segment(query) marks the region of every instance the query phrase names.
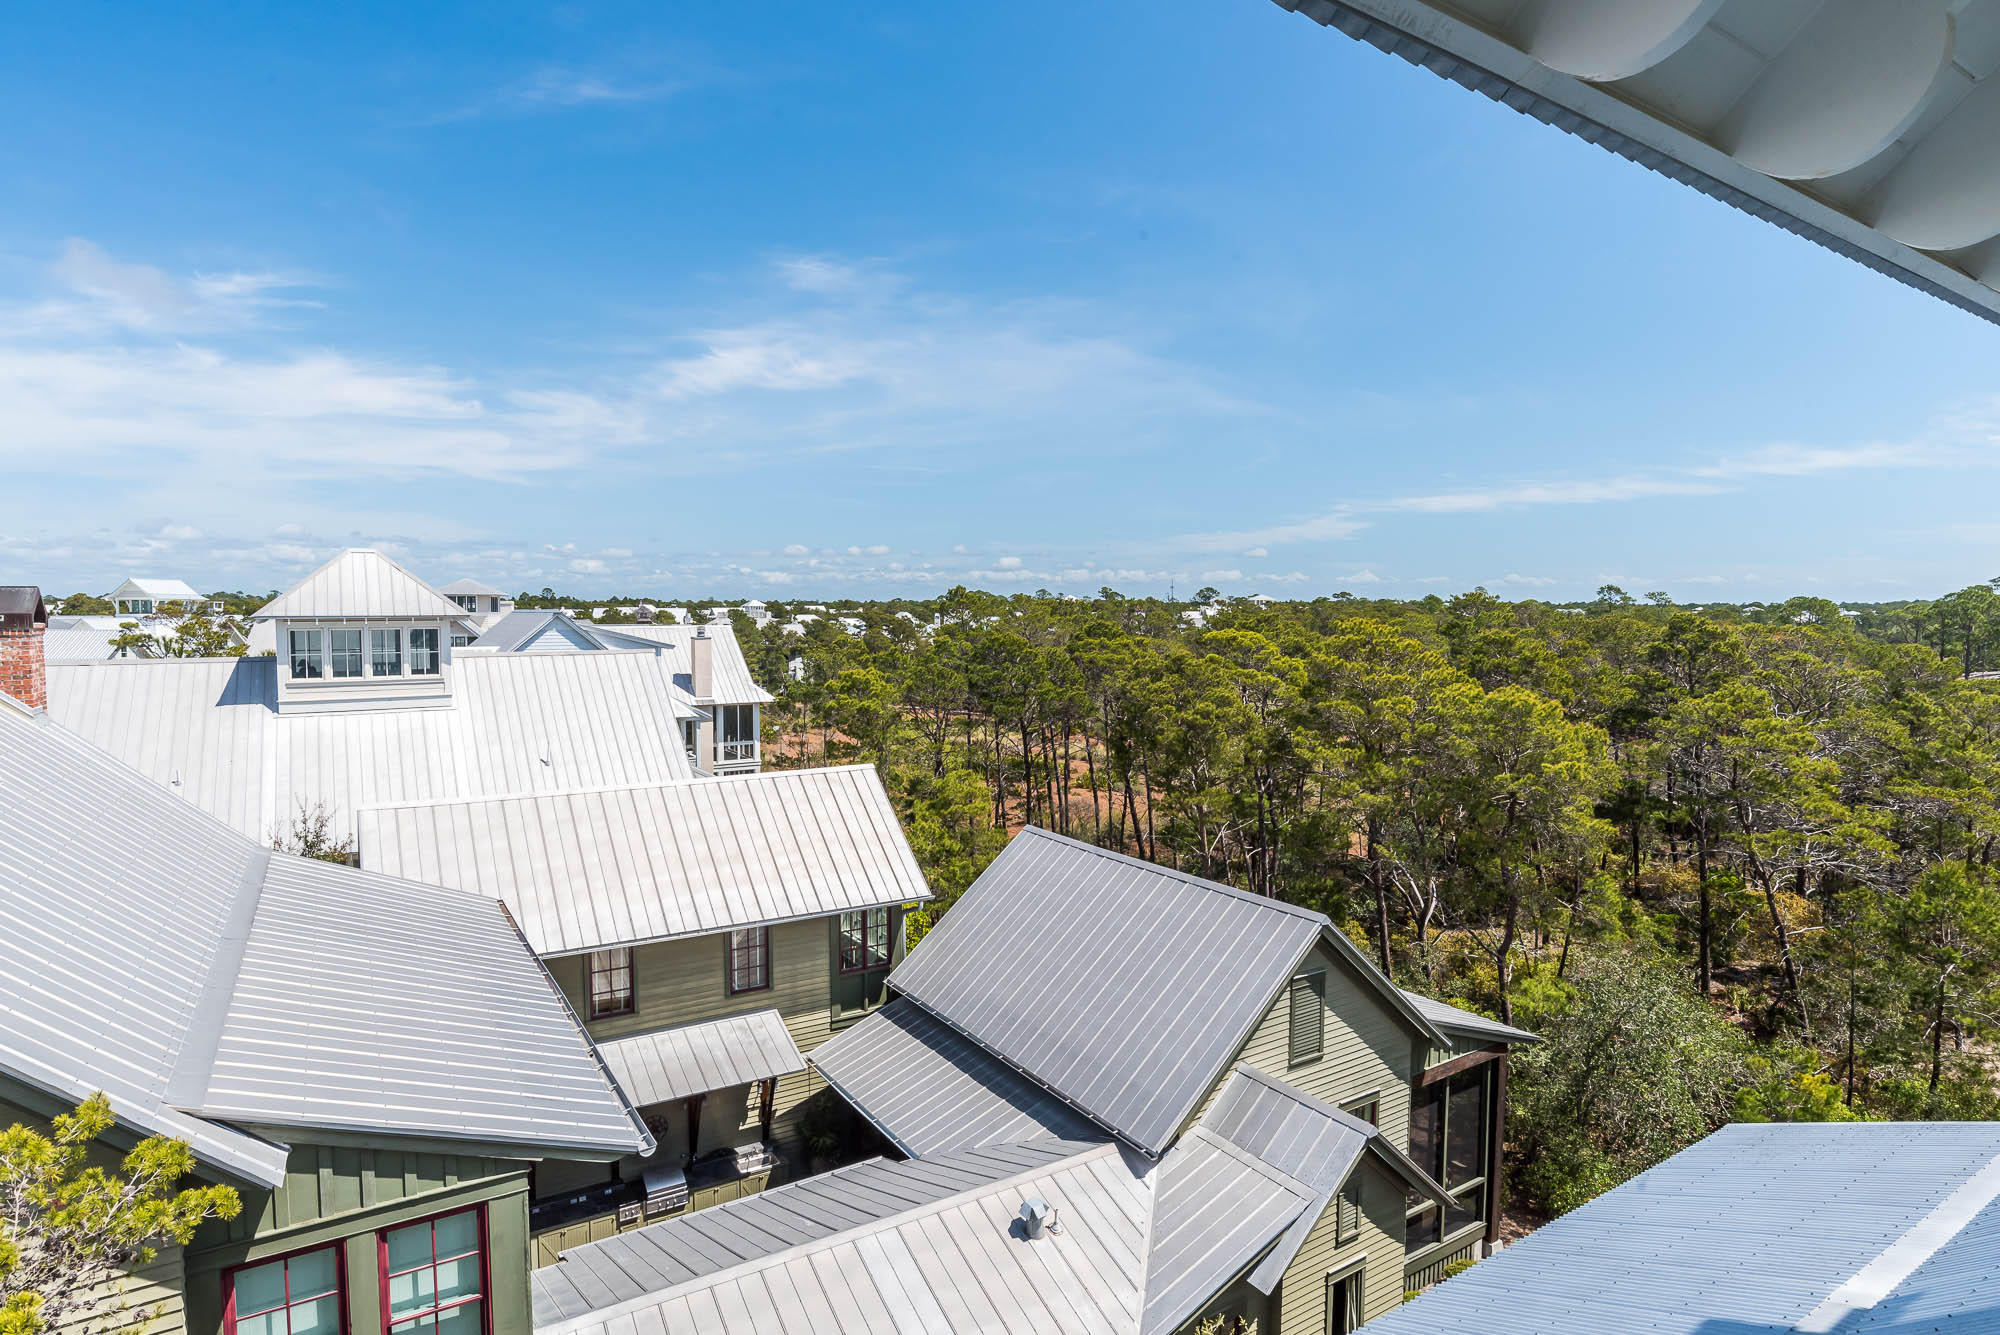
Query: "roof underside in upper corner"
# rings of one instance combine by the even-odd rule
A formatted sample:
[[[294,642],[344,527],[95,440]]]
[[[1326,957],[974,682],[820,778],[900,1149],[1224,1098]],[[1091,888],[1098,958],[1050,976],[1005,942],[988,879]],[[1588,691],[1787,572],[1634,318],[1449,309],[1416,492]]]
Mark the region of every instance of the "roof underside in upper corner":
[[[1619,4],[1574,0],[1277,0],[1279,4],[1648,167],[1980,317],[2000,324],[2000,77],[2000,0],[1661,0]]]

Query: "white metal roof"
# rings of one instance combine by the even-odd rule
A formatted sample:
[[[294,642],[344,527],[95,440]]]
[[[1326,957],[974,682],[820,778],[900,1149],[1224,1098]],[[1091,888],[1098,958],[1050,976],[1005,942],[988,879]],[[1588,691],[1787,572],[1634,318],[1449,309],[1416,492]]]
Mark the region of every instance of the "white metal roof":
[[[705,633],[712,643],[712,699],[718,703],[770,703],[776,698],[756,683],[732,626],[725,621],[698,626],[661,624],[597,626],[598,634],[615,643],[620,638],[671,646],[676,681],[692,694],[690,674],[690,646],[697,633]]]
[[[802,1071],[806,1064],[776,1008],[672,1027],[603,1042],[598,1046],[603,1059],[635,1106],[644,1107]]]
[[[1279,4],[1601,146],[1988,320],[2000,317],[2000,0],[1686,0],[1617,4],[1578,0],[1276,0]]]
[[[466,578],[457,580],[440,588],[438,592],[447,596],[454,595],[503,597],[507,596],[503,591],[475,579]]]
[[[559,610],[515,610],[497,616],[483,623],[478,640],[469,648],[476,651],[507,652],[562,650],[597,650],[610,647],[591,624],[573,618]]]
[[[272,658],[125,660],[96,664],[49,664],[50,716],[260,843],[290,831],[299,810],[325,804],[337,839],[353,835],[356,810],[364,805],[673,781],[691,777],[669,681],[658,656],[644,652],[453,656],[451,703],[435,709],[296,715],[276,712],[276,661]]]
[[[1468,1329],[1515,1335],[1547,1331],[1644,1331],[1664,1335],[1938,1332],[1984,1335],[2000,1330],[2000,1123],[1903,1123],[1732,1124],[1372,1323],[1368,1331],[1399,1335]]]
[[[119,633],[115,630],[108,631],[91,625],[67,625],[48,629],[44,635],[44,653],[47,664],[105,661],[118,655],[112,645],[112,640]]]
[[[465,610],[388,557],[373,549],[353,548],[339,553],[252,615],[258,620],[367,620],[461,619]]]
[[[124,581],[108,597],[114,600],[140,598],[158,601],[176,601],[189,602],[203,600],[203,596],[183,581],[177,579],[146,577],[132,577]]]
[[[364,865],[431,883],[477,891],[506,902],[532,944],[544,955],[559,955],[925,899],[930,893],[873,766],[859,765],[515,797],[382,805],[360,815],[360,851]]]
[[[1442,1037],[1321,915],[1032,828],[1022,830],[891,975],[890,984],[1148,1153],[1160,1153],[1225,1068],[1312,943],[1325,942],[1409,1021],[1413,1036]]]
[[[269,853],[41,716],[0,700],[0,1072],[62,1100],[105,1090],[121,1120],[143,1132],[185,1137],[205,1163],[237,1179],[273,1187],[284,1180],[285,1148],[209,1118],[309,1129],[335,1129],[611,1155],[641,1150],[650,1140],[603,1069],[554,985],[501,913],[479,898]]]

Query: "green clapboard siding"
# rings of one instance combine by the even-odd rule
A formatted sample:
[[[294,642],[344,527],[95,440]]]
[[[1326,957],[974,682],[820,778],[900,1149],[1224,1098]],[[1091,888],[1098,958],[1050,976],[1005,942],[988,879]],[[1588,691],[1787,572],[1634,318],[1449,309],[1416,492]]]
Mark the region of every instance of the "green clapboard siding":
[[[1326,1317],[1326,1276],[1365,1256],[1365,1315],[1369,1320],[1400,1305],[1404,1291],[1404,1232],[1405,1196],[1403,1185],[1372,1158],[1364,1158],[1355,1170],[1360,1187],[1359,1234],[1343,1246],[1338,1242],[1340,1202],[1337,1196],[1317,1222],[1280,1281],[1274,1304],[1276,1320],[1270,1335],[1324,1335]]]

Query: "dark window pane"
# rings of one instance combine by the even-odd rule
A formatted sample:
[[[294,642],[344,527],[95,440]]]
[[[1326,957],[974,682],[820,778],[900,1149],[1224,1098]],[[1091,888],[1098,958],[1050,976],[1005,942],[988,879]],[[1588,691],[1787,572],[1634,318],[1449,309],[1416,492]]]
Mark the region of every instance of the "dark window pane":
[[[1428,1173],[1435,1177],[1440,1173],[1442,1105],[1442,1087],[1433,1087],[1419,1092],[1412,1107],[1410,1119],[1409,1144],[1411,1158]]]
[[[1453,1206],[1445,1213],[1444,1232],[1448,1236],[1475,1223],[1483,1222],[1485,1211],[1485,1186],[1480,1186],[1457,1194],[1453,1199]]]
[[[1437,1206],[1433,1205],[1421,1213],[1408,1219],[1406,1239],[1406,1252],[1418,1251],[1435,1243],[1440,1239],[1440,1211]]]
[[[1446,1169],[1445,1186],[1455,1187],[1485,1175],[1485,1068],[1480,1068],[1455,1078],[1451,1083],[1447,1121]]]

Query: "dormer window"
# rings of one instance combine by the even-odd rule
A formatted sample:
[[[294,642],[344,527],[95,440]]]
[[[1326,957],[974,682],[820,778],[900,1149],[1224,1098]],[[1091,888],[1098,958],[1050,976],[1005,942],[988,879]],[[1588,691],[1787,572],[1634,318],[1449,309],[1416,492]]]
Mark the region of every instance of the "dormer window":
[[[478,596],[473,594],[458,594],[452,596],[452,601],[468,612],[477,612]]]
[[[293,630],[289,633],[291,665],[291,676],[294,680],[323,678],[324,673],[322,632],[318,630]]]
[[[358,629],[335,628],[327,632],[330,675],[338,680],[363,677],[362,631]]]
[[[402,633],[400,629],[375,629],[370,631],[371,641],[371,672],[378,677],[399,677],[403,674],[402,659]]]
[[[436,675],[440,674],[439,631],[433,628],[415,628],[410,631],[409,670],[412,676]]]

